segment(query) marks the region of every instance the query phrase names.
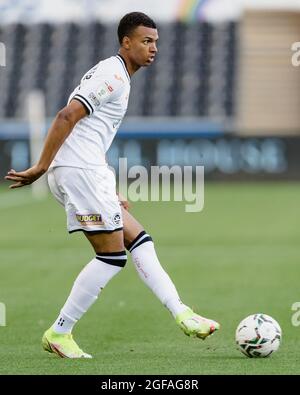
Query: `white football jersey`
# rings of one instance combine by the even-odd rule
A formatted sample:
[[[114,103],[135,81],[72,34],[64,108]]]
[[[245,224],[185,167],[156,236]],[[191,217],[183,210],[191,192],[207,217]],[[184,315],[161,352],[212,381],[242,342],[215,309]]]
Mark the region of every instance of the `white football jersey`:
[[[116,55],[101,61],[84,75],[80,83],[72,93],[69,98],[68,103],[74,99],[80,101],[87,109],[88,115],[79,121],[74,128],[57,153],[50,167],[63,166],[68,166],[89,169],[93,169],[106,163],[105,154],[109,148],[115,136],[127,109],[130,90],[130,77],[127,71],[125,63],[121,55]]]

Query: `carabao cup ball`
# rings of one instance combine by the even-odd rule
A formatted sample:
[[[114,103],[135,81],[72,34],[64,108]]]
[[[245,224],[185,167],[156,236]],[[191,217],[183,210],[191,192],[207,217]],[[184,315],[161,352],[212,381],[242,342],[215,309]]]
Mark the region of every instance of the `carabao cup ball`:
[[[270,356],[273,353],[277,351],[280,345],[282,337],[282,332],[279,324],[275,319],[265,314],[258,313],[249,316],[242,320],[236,330],[235,339],[239,350],[245,355],[251,358],[262,358]]]

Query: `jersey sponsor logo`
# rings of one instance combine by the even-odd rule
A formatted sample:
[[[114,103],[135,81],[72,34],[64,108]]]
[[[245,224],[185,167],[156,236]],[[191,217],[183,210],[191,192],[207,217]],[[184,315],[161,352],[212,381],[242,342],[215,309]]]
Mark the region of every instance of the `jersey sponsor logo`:
[[[95,106],[99,106],[100,105],[100,101],[99,101],[93,92],[92,92],[87,96],[91,99],[92,102]]]
[[[112,219],[114,224],[116,225],[120,225],[121,221],[121,215],[120,213],[116,213],[113,217]]]
[[[104,225],[104,223],[100,214],[76,214],[76,217],[78,221],[81,225],[85,226],[98,225]]]

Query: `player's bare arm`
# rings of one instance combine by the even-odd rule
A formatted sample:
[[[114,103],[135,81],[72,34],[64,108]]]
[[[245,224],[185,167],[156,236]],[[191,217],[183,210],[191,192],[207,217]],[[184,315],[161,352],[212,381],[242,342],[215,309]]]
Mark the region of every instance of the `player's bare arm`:
[[[59,149],[71,132],[78,121],[87,115],[85,107],[77,100],[72,100],[69,105],[68,105],[58,112],[50,128],[44,144],[44,147],[39,160],[37,164],[26,170],[21,172],[16,172],[12,168],[4,179],[9,180],[16,182],[10,186],[11,189],[25,186],[31,184],[43,175],[48,169],[52,161]]]

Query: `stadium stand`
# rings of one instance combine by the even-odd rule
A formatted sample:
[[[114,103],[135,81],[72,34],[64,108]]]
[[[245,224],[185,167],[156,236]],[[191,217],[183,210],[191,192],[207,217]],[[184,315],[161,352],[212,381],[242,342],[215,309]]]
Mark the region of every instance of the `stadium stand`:
[[[128,114],[132,116],[178,116],[233,117],[235,108],[234,97],[237,43],[236,45],[236,31],[237,27],[235,22],[225,22],[214,24],[207,22],[187,24],[180,22],[159,25],[159,53],[154,64],[142,73],[138,73],[134,76]],[[7,52],[7,66],[0,76],[1,93],[0,98],[0,118],[22,118],[24,114],[24,100],[28,91],[37,88],[45,92],[47,116],[51,117],[65,104],[69,95],[85,72],[100,60],[117,52],[118,46],[115,24],[102,24],[95,22],[90,24],[81,24],[67,23],[54,25],[48,23],[28,25],[23,24],[3,25],[0,31],[0,41],[6,42]]]

